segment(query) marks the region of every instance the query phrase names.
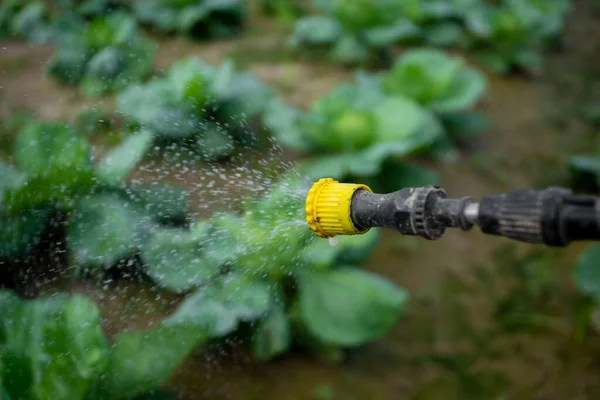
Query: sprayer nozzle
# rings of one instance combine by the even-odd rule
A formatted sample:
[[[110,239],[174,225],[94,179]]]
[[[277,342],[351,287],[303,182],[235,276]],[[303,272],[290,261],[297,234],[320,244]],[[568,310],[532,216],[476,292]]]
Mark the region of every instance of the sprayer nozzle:
[[[306,216],[307,222],[311,230],[318,236],[324,238],[332,237],[338,235],[353,235],[365,233],[369,229],[359,229],[353,222],[351,216],[351,203],[354,193],[358,190],[362,189],[372,192],[368,186],[360,184],[354,184],[340,183],[330,178],[323,178],[314,184],[308,193],[306,201]]]

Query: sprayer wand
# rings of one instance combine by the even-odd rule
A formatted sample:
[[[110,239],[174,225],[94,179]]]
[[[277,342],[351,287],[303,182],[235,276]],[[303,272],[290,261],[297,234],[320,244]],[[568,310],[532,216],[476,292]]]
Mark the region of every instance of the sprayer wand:
[[[448,198],[446,192],[438,186],[407,188],[388,194],[375,194],[365,185],[340,183],[330,178],[324,178],[313,184],[306,200],[306,216],[309,227],[318,236],[326,238],[338,235],[349,235],[362,234],[375,227],[391,228],[405,235],[419,236],[429,240],[440,239],[447,228],[459,228],[466,231],[476,225],[486,234],[501,236],[524,242],[545,244],[554,247],[563,247],[574,241],[591,240],[600,240],[600,199],[595,197],[575,195],[568,189],[555,187],[539,190],[525,190],[484,196],[478,204],[470,197]]]

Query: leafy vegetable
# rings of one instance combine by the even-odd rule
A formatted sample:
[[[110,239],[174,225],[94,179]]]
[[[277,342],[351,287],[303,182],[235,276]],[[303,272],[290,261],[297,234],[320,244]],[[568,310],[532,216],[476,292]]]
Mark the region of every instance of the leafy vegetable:
[[[382,278],[361,270],[353,269],[341,269],[317,273],[301,280],[299,308],[301,317],[311,333],[324,342],[340,346],[357,346],[372,340],[384,334],[396,321],[407,296],[404,291],[400,290],[391,283]]]
[[[161,33],[183,33],[205,37],[219,37],[228,36],[236,33],[241,29],[246,13],[246,8],[243,0],[137,0],[134,4],[134,11],[136,16],[142,23],[150,25]]]
[[[198,58],[189,58],[178,62],[170,69],[165,77],[155,79],[145,85],[131,87],[117,97],[117,109],[131,121],[153,132],[161,140],[179,140],[194,137],[196,141],[195,148],[208,160],[218,159],[233,152],[235,144],[247,144],[256,141],[249,133],[244,121],[250,121],[263,111],[271,94],[270,90],[250,74],[236,72],[232,61],[227,61],[217,68],[210,65]]]
[[[397,164],[390,162],[426,149],[433,155],[452,150],[452,139],[477,132],[487,127],[487,118],[472,109],[479,101],[487,85],[485,78],[480,72],[466,67],[462,59],[451,57],[438,50],[424,48],[406,51],[397,61],[391,70],[375,75],[359,72],[352,83],[344,83],[322,98],[315,102],[307,113],[287,105],[280,100],[272,100],[263,119],[265,126],[270,129],[281,144],[292,149],[318,155],[306,163],[303,172],[313,178],[332,176],[339,179],[358,178],[372,182],[381,190],[386,190],[377,181],[376,176],[389,176]],[[421,170],[420,176],[430,178],[432,174]]]
[[[152,224],[151,220],[143,215],[142,211],[115,195],[106,195],[101,194],[79,200],[76,204],[68,228],[67,238],[72,257],[79,265],[104,265],[109,267],[118,261],[134,253],[145,240]]]
[[[47,9],[42,1],[38,1],[26,2],[22,0],[5,0],[0,5],[0,39],[7,37],[14,36],[23,38],[28,42],[37,45],[45,44],[52,38],[53,33],[48,21],[49,17]]]
[[[440,47],[449,47],[468,50],[495,72],[506,73],[514,66],[530,70],[538,70],[541,63],[539,51],[558,38],[562,32],[564,19],[570,7],[568,0],[560,0],[549,2],[541,0],[505,0],[494,2],[483,0],[418,0],[396,1],[392,0],[366,1],[315,1],[319,14],[305,17],[297,21],[289,43],[298,48],[324,48],[334,61],[353,64],[374,61],[387,63],[392,45],[428,45]]]
[[[303,198],[291,194],[303,183],[288,176],[262,199],[248,206],[245,215],[221,214],[185,233],[181,231],[171,234],[180,235],[182,247],[177,247],[170,257],[193,258],[217,266],[230,266],[229,271],[222,269],[219,276],[207,282],[196,282],[200,287],[182,303],[169,320],[196,324],[209,332],[212,337],[220,337],[234,332],[242,321],[251,327],[251,347],[259,360],[269,360],[290,348],[293,340],[304,340],[291,331],[297,327],[298,309],[302,324],[307,326],[314,340],[330,347],[344,347],[360,345],[381,335],[396,321],[405,298],[405,293],[386,280],[348,266],[357,266],[366,259],[378,241],[377,231],[356,237],[343,237],[337,247],[331,247],[325,240],[314,240],[303,223],[295,222],[303,219]],[[169,258],[163,273],[177,279],[181,273],[177,266],[190,264],[189,260],[181,261]],[[358,314],[343,312],[346,303],[359,308]],[[189,290],[191,280],[179,282],[175,289]],[[322,320],[329,319],[328,325],[340,324],[338,328],[317,326]],[[286,291],[287,284],[298,287],[298,293]],[[207,250],[206,246],[212,247],[219,257]]]
[[[415,100],[420,104],[438,113],[448,113],[460,111],[473,107],[485,91],[486,87],[486,81],[483,75],[475,69],[466,68],[463,59],[456,57],[450,57],[440,50],[423,48],[410,50],[406,52],[399,58],[394,66],[383,78],[382,87],[387,93],[400,94]]]
[[[307,11],[308,8],[305,1],[301,0],[261,0],[260,4],[262,12],[267,15],[274,16],[281,22],[285,24],[291,24],[300,16],[304,15]]]
[[[434,115],[420,106],[414,101],[401,95],[387,95],[380,89],[378,81],[365,75],[359,75],[356,82],[343,84],[313,104],[309,112],[304,113],[276,100],[270,105],[263,122],[283,144],[295,149],[319,154],[303,165],[302,171],[313,179],[329,176],[341,179],[352,177],[368,178],[379,174],[386,160],[395,159],[426,149],[434,143],[443,132],[441,125]]]
[[[238,274],[224,276],[199,289],[182,303],[176,312],[165,320],[165,324],[191,324],[205,330],[212,337],[221,337],[235,330],[240,322],[255,320],[264,315],[269,308],[270,297],[268,287],[262,282],[250,280]]]
[[[364,63],[372,59],[375,52],[383,51],[385,56],[390,45],[401,40],[414,37],[418,32],[418,28],[408,20],[402,18],[402,3],[392,0],[375,1],[361,0],[359,1],[342,1],[320,2],[318,4],[325,15],[309,16],[300,19],[296,24],[289,43],[294,47],[299,48],[315,46],[326,48],[334,61],[347,64]]]
[[[220,265],[212,263],[210,257],[204,257],[204,247],[201,242],[208,240],[209,227],[204,224],[198,226],[191,232],[181,229],[164,229],[155,233],[142,252],[142,256],[148,264],[148,274],[159,284],[174,291],[182,291],[199,286],[217,275]]]
[[[600,155],[577,155],[570,158],[569,162],[571,169],[575,172],[580,183],[592,190],[598,190],[600,187]]]
[[[7,399],[58,399],[81,400],[93,398],[114,399],[123,399],[142,394],[162,384],[181,363],[206,337],[204,331],[191,325],[161,323],[147,332],[126,332],[118,334],[113,345],[109,345],[102,332],[98,309],[88,298],[78,295],[70,297],[63,295],[41,298],[31,301],[22,301],[10,292],[0,290],[0,393]]]
[[[146,77],[150,71],[157,45],[147,39],[142,38],[133,19],[125,13],[116,12],[104,17],[98,18],[89,23],[82,29],[74,30],[59,42],[57,52],[50,62],[48,69],[50,74],[65,83],[71,85],[80,84],[84,94],[94,96],[119,91],[132,84],[140,81]]]
[[[273,302],[270,310],[266,316],[258,323],[254,332],[252,340],[252,349],[255,356],[259,361],[265,361],[273,358],[288,350],[291,344],[292,339],[292,335],[290,322],[285,310],[280,304]]]
[[[24,127],[15,140],[14,152],[17,170],[4,166],[8,178],[0,189],[3,201],[0,205],[0,224],[3,228],[1,234],[0,257],[18,257],[32,250],[39,239],[51,216],[57,211],[68,212],[67,229],[67,239],[72,261],[80,265],[109,267],[118,261],[137,252],[155,227],[181,217],[187,211],[188,199],[173,187],[163,185],[151,188],[139,186],[128,187],[123,183],[147,150],[150,136],[145,130],[132,135],[110,151],[97,163],[93,164],[91,148],[86,141],[67,125],[56,122],[32,122]]]
[[[600,246],[596,245],[592,245],[580,254],[575,273],[575,281],[582,292],[592,297],[596,302],[600,302],[600,280],[598,262],[600,259]]]
[[[54,398],[59,399],[83,399],[90,390],[94,380],[105,370],[107,362],[108,346],[100,328],[99,313],[93,303],[86,298],[77,296],[72,298],[60,297],[29,302],[23,302],[10,293],[3,290],[0,295],[3,310],[0,317],[0,364],[6,366],[0,372],[1,382],[6,382],[4,389],[11,398],[22,398],[25,393],[29,398],[42,399]]]

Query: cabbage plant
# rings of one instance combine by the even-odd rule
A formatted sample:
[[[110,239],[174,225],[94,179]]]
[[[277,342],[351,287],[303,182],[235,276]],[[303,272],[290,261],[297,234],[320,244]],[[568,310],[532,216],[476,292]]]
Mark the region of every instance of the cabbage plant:
[[[468,67],[463,58],[450,56],[442,51],[429,48],[419,48],[406,51],[396,62],[392,68],[377,77],[384,92],[391,95],[402,95],[412,99],[435,114],[441,121],[444,126],[446,135],[443,136],[443,143],[449,150],[452,146],[452,140],[458,137],[480,132],[488,126],[488,120],[484,115],[474,109],[481,100],[487,87],[487,81],[484,75],[476,69]]]
[[[574,274],[575,282],[580,291],[589,296],[596,304],[600,304],[600,276],[598,272],[599,268],[600,252],[600,245],[596,244],[592,244],[585,249],[579,256]]]
[[[387,176],[404,176],[406,180],[411,176],[421,176],[426,180],[433,179],[431,174],[400,164],[393,167],[390,161],[425,150],[433,155],[448,156],[454,152],[454,141],[459,137],[479,132],[487,127],[488,121],[484,115],[474,110],[486,89],[487,83],[483,74],[467,66],[462,58],[449,56],[438,50],[422,48],[405,51],[390,70],[377,74],[357,73],[354,83],[345,83],[314,103],[307,113],[276,100],[271,103],[264,119],[265,126],[271,130],[279,142],[287,148],[315,155],[306,165],[304,171],[314,178],[329,176],[345,179],[350,177],[363,179]]]
[[[110,342],[102,332],[100,311],[90,299],[81,295],[70,296],[63,294],[41,297],[34,300],[22,300],[10,291],[2,290],[0,294],[0,397],[5,400],[30,399],[34,400],[137,399],[167,398],[176,398],[156,388],[164,383],[189,354],[207,338],[205,331],[196,325],[170,321],[159,323],[149,330],[121,332]]]
[[[153,138],[150,132],[142,131],[131,135],[103,156],[99,161],[93,162],[91,147],[79,134],[65,124],[57,122],[32,122],[24,127],[16,138],[14,152],[15,165],[0,164],[4,178],[0,188],[0,258],[7,259],[23,257],[33,251],[48,224],[60,213],[67,215],[65,224],[67,233],[66,241],[74,271],[83,272],[82,266],[99,266],[107,268],[135,253],[149,236],[151,230],[162,224],[180,220],[185,217],[188,201],[187,192],[168,185],[125,185],[125,180],[152,143]]]
[[[191,141],[193,145],[206,160],[214,160],[230,155],[238,144],[251,145],[257,140],[251,133],[250,123],[264,110],[272,91],[251,74],[237,71],[232,61],[226,61],[218,67],[214,67],[199,58],[188,58],[178,62],[169,69],[165,76],[156,78],[144,85],[133,86],[117,96],[117,111],[125,116],[128,121],[153,132],[159,141]]]
[[[104,17],[96,18],[81,29],[74,29],[61,37],[57,44],[58,48],[56,53],[49,62],[48,73],[60,81],[69,85],[80,85],[81,91],[85,94],[91,96],[101,95],[113,92],[117,92],[144,79],[150,72],[157,46],[154,42],[142,37],[134,19],[122,12],[115,12]]]
[[[264,118],[264,124],[283,146],[312,156],[300,166],[303,172],[312,178],[331,177],[371,183],[379,190],[391,189],[383,182],[393,180],[396,187],[401,180],[415,184],[426,184],[436,180],[435,176],[425,170],[397,162],[402,158],[428,150],[443,137],[444,131],[442,125],[434,113],[421,106],[414,100],[400,94],[386,94],[381,88],[380,81],[369,75],[358,74],[355,82],[342,84],[327,95],[315,102],[306,113],[279,100],[272,101]]]
[[[161,286],[177,292],[193,291],[170,318],[204,327],[212,338],[219,338],[235,332],[242,326],[248,326],[251,347],[258,360],[266,360],[286,352],[294,343],[319,352],[326,350],[331,354],[345,348],[360,346],[385,334],[398,319],[407,296],[405,292],[386,279],[357,268],[378,244],[378,232],[372,231],[359,237],[342,237],[337,247],[331,247],[326,240],[316,239],[307,228],[304,215],[304,197],[309,184],[297,179],[288,179],[281,182],[262,199],[249,204],[243,214],[217,214],[207,221],[199,221],[189,229],[178,228],[156,231],[153,238],[142,251],[141,256],[147,264],[147,272]]]
[[[597,154],[582,154],[571,156],[569,160],[569,166],[572,172],[573,184],[581,189],[596,193],[600,190],[600,154],[596,153]]]
[[[493,2],[482,0],[388,0],[372,1],[314,0],[319,12],[315,15],[307,16],[297,21],[290,39],[291,45],[297,48],[324,50],[333,61],[350,64],[363,63],[371,61],[388,63],[391,49],[396,45],[411,46],[427,45],[465,50],[472,54],[492,71],[503,74],[511,71],[514,66],[528,70],[538,70],[541,65],[541,57],[539,52],[558,39],[562,33],[565,16],[570,8],[569,0],[546,1],[542,0],[504,0]]]
[[[134,12],[138,20],[142,23],[148,25],[162,33],[181,33],[203,37],[218,37],[229,36],[240,31],[246,15],[246,6],[244,0],[137,0],[134,4]]]
[[[290,45],[296,48],[305,48],[322,49],[334,61],[346,64],[364,63],[377,58],[387,59],[389,47],[401,40],[411,38],[418,34],[418,28],[410,21],[402,16],[404,5],[396,0],[382,0],[378,1],[364,0],[348,1],[336,0],[334,1],[320,1],[314,2],[321,13],[317,15],[306,16],[297,21],[290,39]]]
[[[549,1],[537,0],[504,0],[495,5],[469,0],[460,0],[463,2],[464,22],[467,33],[467,47],[477,59],[493,72],[504,74],[510,72],[514,66],[526,70],[540,71],[542,64],[540,52],[559,39],[563,32],[564,20],[570,8],[570,1],[566,0]]]
[[[40,1],[27,2],[22,0],[6,0],[0,3],[0,39],[11,37],[19,37],[25,39],[28,43],[39,45],[48,43],[52,37],[52,30],[49,24],[49,14],[44,2]]]

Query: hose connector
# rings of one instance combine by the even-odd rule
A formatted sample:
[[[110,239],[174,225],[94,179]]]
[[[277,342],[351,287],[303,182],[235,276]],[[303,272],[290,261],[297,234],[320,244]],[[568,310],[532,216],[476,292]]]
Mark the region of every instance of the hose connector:
[[[333,237],[337,235],[353,235],[366,233],[369,229],[363,229],[356,226],[353,221],[351,215],[351,203],[354,193],[359,190],[373,191],[367,186],[362,184],[356,184],[340,183],[331,178],[324,178],[313,184],[308,194],[306,200],[306,219],[310,229],[318,236],[324,238]]]

